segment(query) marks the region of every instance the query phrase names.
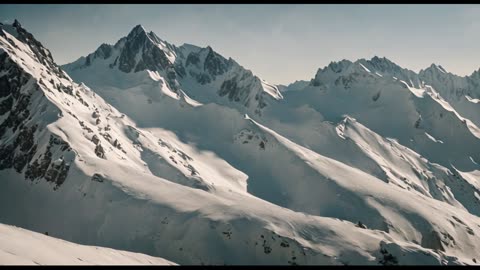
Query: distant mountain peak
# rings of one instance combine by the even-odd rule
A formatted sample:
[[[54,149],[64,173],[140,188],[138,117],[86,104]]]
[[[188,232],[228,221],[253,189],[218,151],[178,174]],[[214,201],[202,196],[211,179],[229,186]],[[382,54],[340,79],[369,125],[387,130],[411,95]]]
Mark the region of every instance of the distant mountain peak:
[[[318,70],[321,71],[332,70],[333,72],[338,73],[342,72],[344,69],[354,63],[349,60],[345,59],[342,60],[338,61],[332,61],[324,68]]]
[[[401,67],[389,59],[385,57],[374,56],[370,60],[366,60],[362,59],[357,61],[359,61],[368,68],[373,71],[383,73],[392,74],[404,73],[406,70]]]
[[[383,64],[392,65],[399,66],[393,62],[389,59],[385,57],[381,57],[374,55],[369,61],[373,63]]]
[[[443,73],[449,73],[440,65],[438,65],[434,63],[432,63],[429,68],[437,70]]]
[[[16,19],[15,19],[12,25],[14,27],[21,27],[21,26],[20,22]]]
[[[146,30],[140,23],[133,28],[127,36],[129,39],[137,36],[141,34],[146,34]]]
[[[468,77],[476,77],[480,78],[480,68],[476,70]]]
[[[128,41],[134,41],[139,40],[137,41],[141,43],[150,42],[156,45],[166,46],[166,42],[162,39],[155,33],[152,31],[147,32],[147,30],[140,24],[138,24],[132,29],[126,37],[127,42]]]
[[[380,57],[376,55],[372,57],[371,60],[372,61],[374,61],[375,62],[389,60],[385,57]]]

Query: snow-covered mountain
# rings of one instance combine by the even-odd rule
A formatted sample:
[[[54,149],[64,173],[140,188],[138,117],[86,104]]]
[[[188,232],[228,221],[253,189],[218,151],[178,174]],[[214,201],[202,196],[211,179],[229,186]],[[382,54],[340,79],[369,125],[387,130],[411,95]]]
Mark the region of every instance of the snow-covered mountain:
[[[158,101],[159,97],[156,90],[161,89],[163,94],[172,98],[185,100],[189,104],[194,106],[213,100],[222,104],[243,106],[249,109],[252,113],[261,114],[262,109],[272,100],[278,100],[283,97],[277,87],[268,83],[253,75],[251,71],[245,69],[232,59],[227,59],[217,53],[210,47],[202,48],[188,44],[177,47],[162,40],[155,33],[146,31],[141,25],[137,25],[127,36],[122,38],[114,45],[102,44],[96,51],[90,54],[62,67],[68,72],[74,74],[77,79],[86,83],[102,93],[109,91],[111,87],[126,89],[134,88],[138,91],[143,91],[149,102]]]
[[[480,259],[480,169],[480,133],[476,122],[465,112],[475,113],[476,106],[462,112],[452,96],[442,96],[451,88],[439,89],[444,71],[435,75],[427,70],[417,73],[402,68],[385,58],[335,62],[317,72],[310,82],[296,82],[287,92],[260,79],[231,59],[226,59],[209,47],[201,48],[187,44],[177,47],[138,26],[114,45],[103,44],[93,53],[61,68],[56,65],[49,51],[16,22],[12,25],[2,25],[0,33],[0,174],[0,221],[77,243],[139,252],[183,264],[478,264]],[[474,85],[478,74],[453,80],[469,84],[468,102],[477,105]]]

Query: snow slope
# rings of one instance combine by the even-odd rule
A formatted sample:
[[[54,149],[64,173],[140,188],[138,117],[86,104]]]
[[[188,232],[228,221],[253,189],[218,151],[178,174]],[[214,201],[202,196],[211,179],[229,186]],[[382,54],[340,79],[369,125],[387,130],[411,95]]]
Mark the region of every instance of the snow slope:
[[[5,265],[112,265],[119,264],[126,265],[130,264],[135,265],[151,264],[158,265],[176,265],[164,259],[152,257],[142,254],[116,250],[107,248],[91,246],[85,246],[72,243],[9,225],[0,224],[0,264]]]
[[[462,170],[470,170],[476,167],[470,160],[468,156],[478,155],[480,133],[477,125],[457,112],[434,88],[428,85],[418,85],[420,79],[411,71],[402,71],[400,67],[394,66],[388,69],[391,62],[375,58],[369,61],[361,60],[354,63],[346,60],[339,63],[333,63],[327,67],[319,70],[311,85],[300,91],[286,92],[284,97],[290,101],[284,105],[289,111],[288,107],[296,108],[306,104],[321,115],[326,120],[336,123],[343,119],[346,114],[358,120],[367,127],[381,136],[396,139],[403,145],[415,151],[431,161],[447,167],[451,164]],[[378,73],[384,73],[383,78],[374,74],[375,66],[381,64],[388,68],[378,68]],[[426,137],[425,132],[444,143],[437,143]],[[371,72],[369,72],[360,66],[361,61]]]

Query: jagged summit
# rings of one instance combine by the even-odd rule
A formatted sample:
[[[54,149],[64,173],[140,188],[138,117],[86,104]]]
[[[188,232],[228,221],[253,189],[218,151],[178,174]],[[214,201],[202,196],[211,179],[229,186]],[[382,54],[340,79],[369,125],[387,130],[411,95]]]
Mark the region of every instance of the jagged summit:
[[[370,60],[363,58],[357,60],[353,62],[349,60],[345,59],[338,61],[333,61],[329,63],[326,67],[318,69],[317,73],[325,73],[332,72],[338,74],[344,74],[352,72],[378,72],[382,73],[395,74],[403,72],[410,72],[409,70],[401,68],[401,67],[385,57],[374,56]]]
[[[434,63],[433,63],[428,67],[426,68],[421,70],[419,73],[419,74],[429,72],[439,73],[438,72],[445,74],[450,74],[450,72],[448,72],[440,65],[438,65]],[[452,75],[454,75],[453,73]],[[457,76],[456,74],[455,76]]]
[[[324,68],[318,70],[324,70],[328,68],[329,69],[336,73],[339,73],[347,67],[354,63],[349,60],[345,59],[343,59],[339,61],[332,61]]]
[[[162,39],[155,33],[152,31],[147,31],[140,23],[133,28],[132,29],[125,38],[128,40],[141,39],[149,39],[147,40],[157,45],[158,45],[164,49],[171,49],[173,48],[163,48],[168,45],[171,47],[173,46]],[[123,40],[123,38],[119,40]]]
[[[444,84],[445,80],[450,79],[457,76],[453,74],[449,73],[447,73],[444,69],[437,65],[433,63],[428,67],[424,69],[423,69],[418,72],[418,76],[422,78],[422,79],[430,84],[434,84],[439,81],[443,82]]]
[[[158,37],[153,31],[147,32],[143,26],[139,24],[130,31],[127,36],[120,38],[113,46],[105,43],[99,46],[97,50],[85,57],[80,58],[71,64],[63,66],[68,70],[83,69],[88,67],[107,64],[110,69],[117,69],[125,73],[133,73],[144,70],[161,71],[165,71],[173,66],[176,57],[175,46],[169,44]]]
[[[465,79],[472,80],[479,74],[474,72],[469,76],[460,76],[453,74],[440,65],[433,63],[428,67],[417,72],[402,67],[389,59],[385,57],[374,56],[370,60],[363,58],[353,62],[345,59],[338,62],[331,62],[328,66],[319,69],[311,84],[318,86],[330,80],[337,80],[340,76],[342,81],[346,81],[352,83],[358,79],[352,79],[359,74],[369,74],[366,78],[384,77],[398,81],[402,81],[412,87],[423,87],[424,83],[431,85],[435,85],[441,88],[440,84],[445,83],[449,80],[449,84],[453,84],[460,89],[454,90],[458,93],[465,92],[464,88],[468,88],[473,86],[467,86],[465,82],[459,82]]]
[[[428,67],[417,72],[402,67],[389,59],[385,57],[374,56],[370,59],[363,58],[353,61],[346,59],[338,61],[333,61],[323,68],[318,68],[317,74],[331,72],[338,74],[344,74],[352,72],[377,72],[380,74],[385,74],[408,81],[414,77],[423,76],[426,74],[439,74],[439,76],[443,74],[456,77],[467,77],[478,76],[480,69],[478,71],[474,71],[470,76],[461,76],[450,73],[441,65],[433,63]]]
[[[315,86],[319,86],[327,84],[343,85],[348,88],[353,84],[354,84],[358,81],[367,80],[377,80],[386,76],[390,78],[394,78],[405,81],[413,85],[412,81],[416,74],[412,71],[401,67],[385,57],[374,56],[370,60],[364,59],[366,58],[359,59],[353,62],[349,60],[345,59],[338,62],[332,62],[324,68],[320,68],[313,79],[311,80],[310,85]]]
[[[161,91],[176,99],[184,93],[197,97],[200,103],[217,102],[230,102],[250,108],[256,113],[260,115],[260,110],[267,106],[266,98],[278,100],[283,97],[277,87],[261,80],[250,71],[241,66],[231,58],[227,59],[217,52],[209,45],[203,48],[188,43],[178,47],[163,40],[152,31],[147,32],[142,25],[137,25],[124,37],[117,41],[115,45],[102,44],[96,51],[72,63],[62,66],[66,71],[81,82],[85,81],[87,85],[99,86],[99,84],[104,85],[112,81],[117,87],[125,88],[125,84],[132,84],[121,74],[115,75],[119,77],[116,81],[112,79],[117,71],[135,76],[139,80],[146,81],[153,80],[168,87]],[[89,74],[94,70],[105,75],[91,82]],[[205,88],[199,91],[198,88]],[[123,81],[127,81],[124,85]]]
[[[134,37],[140,34],[146,34],[146,31],[144,27],[140,24],[139,24],[135,26],[130,32],[127,37],[128,38]]]
[[[391,62],[390,60],[385,57],[380,57],[376,55],[372,57],[371,60],[373,62],[382,62],[386,61]]]
[[[392,61],[386,58],[387,57],[381,57],[375,56],[368,60],[357,60],[362,62],[362,61],[367,63],[370,68],[378,72],[389,73],[400,72],[404,69]]]
[[[480,79],[480,68],[477,70],[476,70],[469,76],[468,77],[472,79]]]
[[[435,65],[439,70],[445,73],[449,73],[440,65]]]
[[[62,78],[66,78],[68,77],[57,65],[54,60],[50,51],[42,45],[42,43],[35,39],[33,35],[23,28],[20,23],[16,18],[12,25],[4,24],[0,26],[0,36],[4,37],[10,42],[14,42],[6,35],[11,35],[26,45],[32,51],[34,55],[33,57],[38,61],[49,68],[58,76]],[[17,46],[13,43],[10,43],[14,46]]]

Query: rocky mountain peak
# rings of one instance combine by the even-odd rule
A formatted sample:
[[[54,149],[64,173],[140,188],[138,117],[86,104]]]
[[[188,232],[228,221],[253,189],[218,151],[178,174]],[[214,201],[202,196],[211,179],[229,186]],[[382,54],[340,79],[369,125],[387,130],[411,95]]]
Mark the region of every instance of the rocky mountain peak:
[[[21,25],[17,19],[15,19],[13,24],[12,25],[12,26],[17,28],[18,27],[22,28],[21,27]]]
[[[146,35],[146,31],[142,25],[140,24],[134,27],[127,36],[128,39],[131,39],[136,37],[140,35]]]
[[[118,57],[118,69],[126,73],[132,72],[137,72],[145,69],[162,71],[168,69],[166,68],[174,63],[169,59],[173,54],[171,51],[171,46],[165,43],[156,35],[153,32],[147,33],[142,25],[136,25],[130,32],[123,43],[123,47],[120,50],[120,54]],[[113,66],[117,63],[114,61]]]
[[[333,61],[324,69],[321,70],[329,69],[334,72],[336,73],[340,73],[354,63],[348,60],[344,59],[338,62],[334,61]]]
[[[58,67],[53,58],[49,50],[44,47],[41,42],[35,39],[33,35],[23,28],[22,27],[19,21],[15,19],[13,25],[0,25],[0,36],[5,37],[8,42],[15,47],[17,46],[8,38],[6,36],[5,32],[10,34],[14,36],[17,40],[21,41],[24,45],[28,46],[33,53],[33,57],[39,62],[49,68],[58,76],[62,78],[67,78],[62,70]]]
[[[446,71],[442,66],[432,63],[428,68],[424,69],[419,72],[419,76],[424,80],[429,83],[433,85],[436,85],[439,81],[440,83],[444,83],[447,81],[451,81],[460,78],[460,76],[455,75]]]
[[[453,74],[449,72],[444,68],[440,65],[439,65],[432,63],[428,68],[424,69],[419,72],[419,75],[426,75],[428,74],[433,75],[437,77],[460,77],[460,76]]]
[[[369,60],[366,61],[368,65],[369,66],[374,70],[379,72],[390,73],[395,72],[399,72],[404,69],[399,66],[390,60],[385,57],[381,57],[375,56]]]
[[[471,79],[475,79],[480,80],[480,69],[479,69],[477,70],[476,70],[469,76]]]
[[[421,71],[421,72],[423,71],[425,73],[433,73],[437,74],[438,73],[445,74],[449,73],[440,65],[438,65],[434,63],[432,63],[429,67]]]

